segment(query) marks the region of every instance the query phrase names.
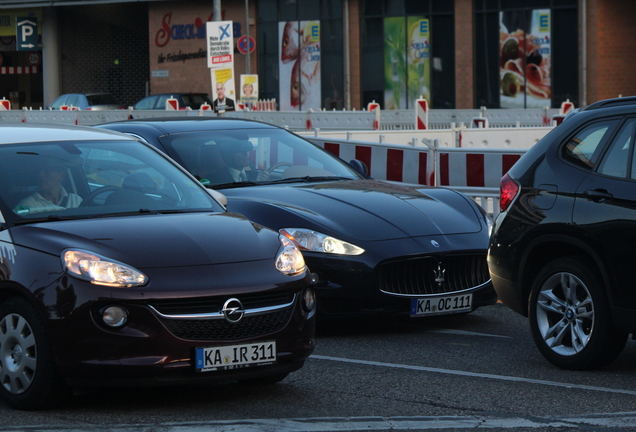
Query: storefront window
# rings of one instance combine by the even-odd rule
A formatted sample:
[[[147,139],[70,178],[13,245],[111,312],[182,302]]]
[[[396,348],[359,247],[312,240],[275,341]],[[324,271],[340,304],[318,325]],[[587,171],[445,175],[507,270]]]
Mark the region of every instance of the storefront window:
[[[259,96],[263,99],[276,99],[280,111],[343,108],[343,67],[342,4],[341,0],[318,0],[310,2],[298,0],[259,0],[258,10],[268,9],[267,14],[258,13],[259,67]]]
[[[558,107],[566,98],[578,106],[578,19],[577,0],[475,0],[475,75],[477,84],[475,91],[477,105],[492,108],[529,108]]]
[[[427,99],[432,108],[455,108],[455,92],[454,1],[442,0],[366,0],[361,2],[362,12],[362,85],[364,106],[372,101],[379,102],[383,109],[409,109],[414,107],[417,99],[422,97]]]

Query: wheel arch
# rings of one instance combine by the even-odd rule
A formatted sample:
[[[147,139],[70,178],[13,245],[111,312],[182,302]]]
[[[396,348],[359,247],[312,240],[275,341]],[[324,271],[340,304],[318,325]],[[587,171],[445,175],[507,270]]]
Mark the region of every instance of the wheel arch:
[[[537,238],[530,242],[525,250],[521,261],[520,274],[521,286],[523,290],[523,308],[527,314],[529,303],[529,297],[534,278],[543,267],[548,263],[556,259],[569,256],[579,257],[581,259],[586,259],[594,268],[606,287],[609,287],[611,283],[603,261],[590,245],[578,239],[569,236],[561,235],[550,235]],[[612,305],[611,290],[604,290],[608,295],[608,300]]]

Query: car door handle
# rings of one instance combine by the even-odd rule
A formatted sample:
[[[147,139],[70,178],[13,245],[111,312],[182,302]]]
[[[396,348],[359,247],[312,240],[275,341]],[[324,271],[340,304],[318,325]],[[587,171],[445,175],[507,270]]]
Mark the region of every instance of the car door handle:
[[[614,197],[612,194],[605,190],[596,189],[598,190],[588,190],[583,193],[583,196],[588,199],[595,202],[600,203],[604,202]]]

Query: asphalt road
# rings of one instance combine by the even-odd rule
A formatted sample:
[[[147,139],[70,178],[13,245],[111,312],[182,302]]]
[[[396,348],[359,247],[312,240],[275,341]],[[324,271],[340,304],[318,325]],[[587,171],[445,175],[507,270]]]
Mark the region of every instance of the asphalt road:
[[[464,430],[485,429],[491,431],[516,430],[585,431],[636,430],[636,342],[631,340],[618,360],[603,370],[591,372],[574,372],[559,370],[544,360],[532,342],[526,320],[501,305],[494,305],[467,315],[408,320],[341,321],[320,330],[316,351],[303,368],[274,386],[220,385],[211,387],[96,391],[75,398],[68,407],[45,412],[18,412],[0,404],[0,431],[169,431],[174,432],[223,431],[321,431]]]

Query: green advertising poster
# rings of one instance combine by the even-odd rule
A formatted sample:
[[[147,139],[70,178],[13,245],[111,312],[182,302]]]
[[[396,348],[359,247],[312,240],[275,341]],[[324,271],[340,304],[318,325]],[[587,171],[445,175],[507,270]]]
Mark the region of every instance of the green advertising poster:
[[[407,71],[405,25],[405,21],[403,17],[384,18],[384,54],[385,88],[384,105],[381,109],[406,109],[406,81]]]
[[[423,96],[430,101],[430,37],[429,20],[421,17],[393,17],[384,19],[384,63],[385,91],[383,109],[406,109],[414,106],[415,100]]]
[[[413,107],[416,100],[420,98],[427,99],[430,105],[430,36],[429,19],[414,17],[408,17],[407,22],[409,42],[408,43],[408,84],[407,84],[409,99],[408,103],[409,107]]]

